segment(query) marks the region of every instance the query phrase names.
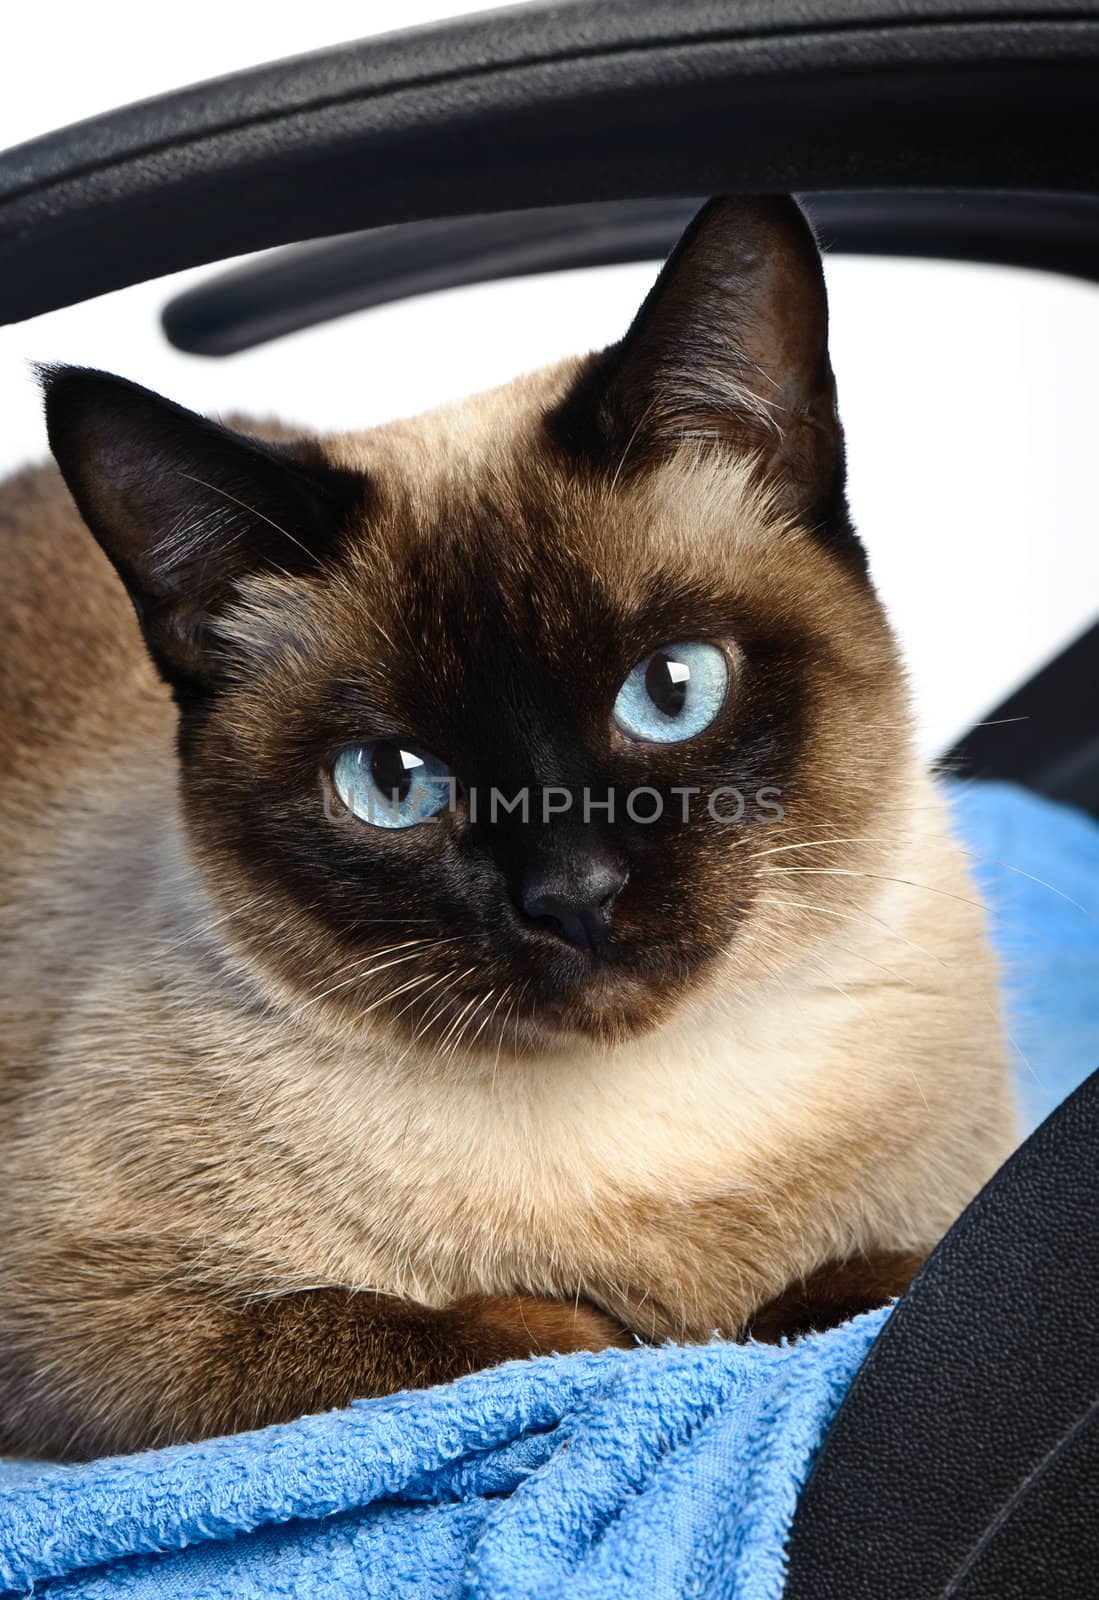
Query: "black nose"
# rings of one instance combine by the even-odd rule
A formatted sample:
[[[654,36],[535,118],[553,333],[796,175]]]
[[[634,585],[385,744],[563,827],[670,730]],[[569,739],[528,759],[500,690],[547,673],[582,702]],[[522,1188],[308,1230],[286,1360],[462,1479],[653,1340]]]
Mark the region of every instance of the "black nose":
[[[603,859],[542,864],[532,867],[524,877],[520,897],[521,909],[528,918],[544,926],[572,945],[584,949],[594,948],[604,940],[609,930],[615,901],[626,880],[625,871]]]

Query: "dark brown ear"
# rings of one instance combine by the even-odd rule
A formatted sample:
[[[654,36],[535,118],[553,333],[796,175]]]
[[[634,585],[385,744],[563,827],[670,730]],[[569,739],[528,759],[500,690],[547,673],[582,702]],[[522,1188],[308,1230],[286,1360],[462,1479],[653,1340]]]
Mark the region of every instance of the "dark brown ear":
[[[362,480],[326,466],[307,440],[300,447],[264,442],[234,432],[114,375],[63,365],[42,370],[49,443],[80,512],[127,586],[156,666],[182,697],[210,688],[217,679],[217,652],[210,647],[209,624],[231,601],[239,579],[267,569],[301,573],[315,567],[334,547],[351,504],[365,492]]]
[[[562,440],[627,470],[685,440],[717,440],[759,457],[765,470],[788,488],[798,510],[810,514],[843,490],[843,447],[827,345],[827,303],[819,251],[810,224],[791,196],[714,198],[698,213],[669,259],[623,341],[594,358],[550,423]]]

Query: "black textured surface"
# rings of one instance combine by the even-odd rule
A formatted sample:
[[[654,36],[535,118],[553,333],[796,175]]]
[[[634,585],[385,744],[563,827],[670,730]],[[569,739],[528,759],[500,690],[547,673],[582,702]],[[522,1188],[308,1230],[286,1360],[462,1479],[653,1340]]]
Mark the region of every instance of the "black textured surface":
[[[603,0],[496,12],[257,68],[86,122],[7,152],[0,160],[0,319],[16,320],[177,269],[272,245],[400,221],[622,197],[917,185],[1082,190],[1099,188],[1095,109],[1099,86],[1099,11],[1080,0]]]
[[[974,1201],[921,1271],[876,1343],[832,1426],[799,1506],[790,1543],[786,1600],[1086,1600],[1099,1590],[1099,1072],[1043,1124]]]
[[[948,769],[963,776],[1007,779],[1099,817],[1099,626],[1097,622],[969,731],[944,758]]]
[[[274,252],[220,274],[173,299],[162,319],[170,343],[191,353],[225,356],[346,313],[460,285],[537,273],[667,257],[702,201],[681,199],[641,199],[443,219],[367,231]],[[858,191],[801,197],[827,250],[993,262],[1074,274],[1099,282],[1099,196],[943,191]]]

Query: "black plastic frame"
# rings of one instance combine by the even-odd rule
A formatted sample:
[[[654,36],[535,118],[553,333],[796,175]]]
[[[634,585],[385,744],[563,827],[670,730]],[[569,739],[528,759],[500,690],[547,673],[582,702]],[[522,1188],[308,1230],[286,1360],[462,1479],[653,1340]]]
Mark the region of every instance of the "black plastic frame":
[[[961,776],[1003,779],[1019,783],[1054,800],[1077,807],[1099,818],[1099,625],[1098,621],[965,735],[944,758],[946,769]]]
[[[289,248],[230,270],[172,299],[162,318],[169,341],[183,351],[212,356],[228,355],[354,311],[456,286],[538,273],[667,257],[701,200],[643,199],[601,202],[411,223]],[[1042,193],[888,190],[806,194],[801,197],[828,251],[992,262],[1072,274],[1099,283],[1099,198]]]
[[[395,223],[581,202],[723,192],[943,187],[1091,193],[1098,191],[1099,13],[1077,0],[665,0],[603,0],[518,7],[276,63],[120,110],[21,146],[0,157],[0,320],[19,320],[175,270],[289,242]]]

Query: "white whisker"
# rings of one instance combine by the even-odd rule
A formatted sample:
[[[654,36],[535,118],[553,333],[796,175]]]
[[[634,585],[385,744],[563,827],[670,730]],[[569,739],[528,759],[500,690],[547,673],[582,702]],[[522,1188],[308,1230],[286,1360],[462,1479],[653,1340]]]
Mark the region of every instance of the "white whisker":
[[[899,933],[877,916],[864,911],[861,916],[836,911],[809,903],[779,899],[773,897],[759,896],[760,903],[768,903],[805,911],[834,918],[859,925],[864,921],[869,921],[880,927],[888,934],[944,968],[948,967],[948,963],[916,942]]]

